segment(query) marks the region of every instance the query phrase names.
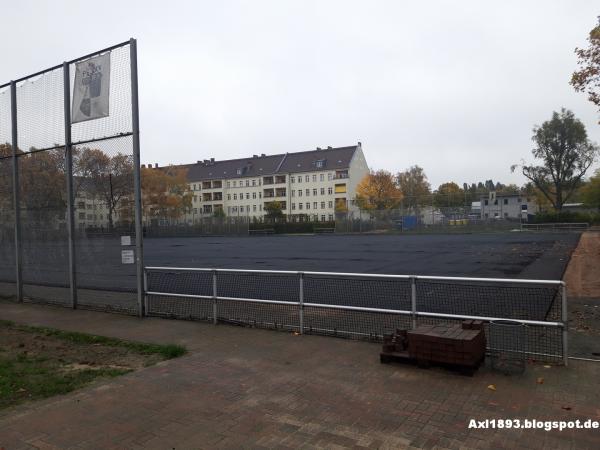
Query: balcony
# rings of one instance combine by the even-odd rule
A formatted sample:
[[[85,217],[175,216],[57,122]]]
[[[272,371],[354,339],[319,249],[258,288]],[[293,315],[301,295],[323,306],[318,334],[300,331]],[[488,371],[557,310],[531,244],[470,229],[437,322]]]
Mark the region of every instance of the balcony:
[[[222,187],[222,181],[213,181],[212,184],[212,188],[215,189],[221,189]]]
[[[213,200],[212,195],[212,193],[203,193],[202,198],[203,201],[211,201]]]
[[[270,185],[274,184],[274,178],[271,176],[267,177],[263,177],[263,185]]]
[[[349,178],[348,171],[346,170],[344,171],[336,171],[334,178],[335,179],[345,179]]]
[[[345,193],[347,192],[346,184],[336,184],[335,187],[335,192],[336,194]]]
[[[223,196],[222,192],[215,192],[213,195],[213,201],[221,201],[223,200]]]
[[[264,189],[263,194],[263,198],[274,198],[275,196],[275,192],[273,188],[269,188],[271,189]]]
[[[284,188],[279,188],[275,190],[275,196],[278,197],[285,197],[286,195],[286,189]]]
[[[211,189],[211,182],[209,181],[204,181],[206,182],[202,182],[202,189]]]
[[[282,184],[286,183],[286,176],[284,175],[278,175],[280,176],[275,176],[275,181],[274,179],[275,184]]]

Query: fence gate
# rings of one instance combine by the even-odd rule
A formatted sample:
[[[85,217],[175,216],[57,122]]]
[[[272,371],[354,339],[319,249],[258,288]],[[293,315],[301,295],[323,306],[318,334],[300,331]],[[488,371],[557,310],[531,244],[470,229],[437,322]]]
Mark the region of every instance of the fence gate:
[[[67,306],[111,310],[142,315],[143,254],[141,224],[141,202],[136,39],[130,40],[15,80],[0,86],[0,294],[23,301],[46,302]]]

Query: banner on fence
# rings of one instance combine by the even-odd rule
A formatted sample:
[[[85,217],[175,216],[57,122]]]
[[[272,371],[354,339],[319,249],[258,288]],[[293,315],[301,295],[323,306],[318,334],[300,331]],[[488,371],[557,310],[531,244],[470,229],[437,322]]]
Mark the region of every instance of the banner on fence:
[[[72,114],[72,123],[77,123],[109,116],[110,67],[110,52],[109,52],[76,64],[76,70],[74,84]]]

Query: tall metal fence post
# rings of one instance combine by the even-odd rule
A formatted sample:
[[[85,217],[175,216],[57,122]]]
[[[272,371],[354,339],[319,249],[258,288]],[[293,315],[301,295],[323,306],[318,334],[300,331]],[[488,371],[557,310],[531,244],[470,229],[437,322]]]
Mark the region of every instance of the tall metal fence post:
[[[414,330],[417,326],[417,305],[416,282],[416,277],[412,276],[414,277],[410,277],[411,283],[411,326]]]
[[[299,319],[300,331],[299,329],[300,334],[303,334],[304,326],[304,310],[303,312],[304,306],[304,273],[300,271],[299,286]]]
[[[567,297],[567,293],[566,284],[563,282],[561,285],[562,297],[561,295],[562,317],[563,326],[562,331],[563,355],[564,366],[568,366],[568,318]]]
[[[77,291],[76,268],[75,233],[75,221],[73,181],[72,138],[71,140],[70,86],[70,70],[68,61],[63,63],[64,99],[64,116],[65,138],[65,165],[66,179],[67,201],[67,221],[68,239],[69,261],[69,272],[71,307],[77,309]]]
[[[20,200],[20,193],[19,170],[17,154],[18,144],[17,109],[16,83],[11,80],[11,119],[12,147],[12,180],[14,216],[15,259],[16,279],[16,284],[17,298],[19,302],[23,302],[22,258],[21,235]]]
[[[137,41],[131,37],[130,42],[130,61],[132,116],[133,159],[134,173],[134,191],[135,213],[136,252],[137,286],[139,316],[144,318],[145,312],[144,292],[143,279],[144,274],[143,251],[142,205],[140,162],[140,141],[139,118],[138,83],[137,60]]]
[[[213,270],[212,273],[213,295],[213,324],[217,325],[218,321],[218,318],[217,313],[218,315],[217,304],[217,274],[216,270]]]

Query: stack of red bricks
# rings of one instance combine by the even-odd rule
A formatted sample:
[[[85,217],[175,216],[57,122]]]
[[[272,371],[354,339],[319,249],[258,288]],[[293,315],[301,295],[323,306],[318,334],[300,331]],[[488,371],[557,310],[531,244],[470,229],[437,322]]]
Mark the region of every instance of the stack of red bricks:
[[[466,321],[459,325],[423,325],[407,332],[408,338],[408,352],[410,357],[418,361],[460,365],[474,367],[479,366],[485,356],[485,338],[482,321]]]

